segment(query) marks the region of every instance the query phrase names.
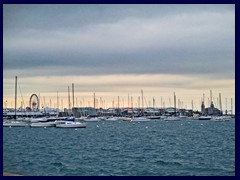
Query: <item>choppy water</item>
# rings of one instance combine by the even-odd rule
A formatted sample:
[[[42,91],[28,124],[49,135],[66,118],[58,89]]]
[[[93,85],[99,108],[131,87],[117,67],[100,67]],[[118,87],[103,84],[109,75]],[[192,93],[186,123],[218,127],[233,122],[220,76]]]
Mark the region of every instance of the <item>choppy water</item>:
[[[170,121],[157,121],[143,122],[139,123],[135,122],[108,122],[104,121],[88,123],[87,129],[79,129],[37,128],[24,127],[3,128],[3,164],[5,172],[19,173],[23,175],[46,176],[94,176],[123,176],[127,175],[134,176],[195,176],[203,176],[207,175],[222,176],[230,176],[235,175],[235,120],[231,120],[227,122],[219,122],[192,120],[171,122]]]

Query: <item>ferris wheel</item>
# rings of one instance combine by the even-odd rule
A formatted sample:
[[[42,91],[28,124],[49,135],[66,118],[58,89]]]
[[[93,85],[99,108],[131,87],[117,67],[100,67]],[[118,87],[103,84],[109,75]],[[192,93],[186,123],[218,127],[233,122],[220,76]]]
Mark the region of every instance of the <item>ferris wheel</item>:
[[[37,95],[36,94],[32,94],[30,98],[30,104],[29,104],[31,109],[35,111],[39,109],[39,100]]]

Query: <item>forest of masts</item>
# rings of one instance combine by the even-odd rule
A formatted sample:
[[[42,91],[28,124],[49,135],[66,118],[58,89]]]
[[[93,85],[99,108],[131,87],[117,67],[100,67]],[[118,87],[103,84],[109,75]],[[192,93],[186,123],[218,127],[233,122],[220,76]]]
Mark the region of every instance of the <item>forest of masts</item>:
[[[141,96],[133,97],[128,92],[127,100],[122,97],[118,96],[114,98],[112,98],[112,102],[107,101],[101,97],[96,98],[95,91],[93,94],[92,100],[85,101],[84,97],[80,98],[74,96],[74,83],[72,83],[72,98],[70,95],[70,86],[68,86],[67,108],[64,102],[63,98],[59,98],[59,93],[57,90],[56,95],[55,102],[50,98],[47,103],[45,96],[41,96],[40,93],[38,94],[39,104],[39,109],[47,107],[50,108],[55,108],[60,110],[64,110],[64,108],[71,109],[74,107],[92,107],[97,109],[102,108],[104,109],[111,108],[155,108],[162,109],[170,107],[181,109],[190,109],[194,111],[201,111],[201,105],[204,101],[205,107],[210,107],[211,103],[213,103],[215,107],[222,111],[227,111],[232,113],[233,109],[233,98],[230,99],[230,107],[228,107],[228,103],[229,103],[227,98],[225,98],[225,109],[223,109],[222,102],[221,93],[219,93],[217,98],[212,97],[212,90],[210,90],[210,97],[208,97],[206,102],[205,94],[203,94],[203,97],[197,102],[198,106],[197,108],[195,100],[191,100],[191,107],[187,107],[181,99],[176,99],[175,91],[173,97],[173,105],[169,96],[167,104],[163,99],[161,95],[160,100],[160,106],[156,104],[156,100],[154,96],[152,99],[147,101],[143,94],[143,90],[141,90]],[[28,106],[29,103],[28,100],[24,102],[23,97],[21,101],[21,105],[19,108],[23,109]],[[8,103],[6,99],[4,102],[4,107],[8,109]],[[10,106],[12,109],[12,102],[10,102]],[[60,99],[60,103],[59,100]]]

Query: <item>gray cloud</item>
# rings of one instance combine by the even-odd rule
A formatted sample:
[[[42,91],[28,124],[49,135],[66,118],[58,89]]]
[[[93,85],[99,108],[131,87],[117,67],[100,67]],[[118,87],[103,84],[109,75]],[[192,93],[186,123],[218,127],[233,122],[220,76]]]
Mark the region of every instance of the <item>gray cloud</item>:
[[[234,5],[4,5],[4,59],[3,63],[4,67],[4,74],[7,76],[14,72],[24,76],[33,75],[79,75],[124,74],[186,74],[206,75],[217,78],[234,78],[235,56],[235,14]]]

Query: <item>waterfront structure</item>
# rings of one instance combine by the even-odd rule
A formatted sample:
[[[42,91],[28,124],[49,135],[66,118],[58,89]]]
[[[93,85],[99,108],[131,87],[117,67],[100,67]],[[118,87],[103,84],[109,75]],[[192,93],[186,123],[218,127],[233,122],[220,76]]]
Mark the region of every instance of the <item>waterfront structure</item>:
[[[73,116],[78,117],[92,115],[96,115],[96,109],[92,107],[74,107],[73,106],[72,111]]]
[[[213,103],[212,101],[210,107],[206,108],[205,109],[205,114],[209,116],[219,116],[223,115],[222,112],[223,111],[218,110],[220,109],[215,108]]]

